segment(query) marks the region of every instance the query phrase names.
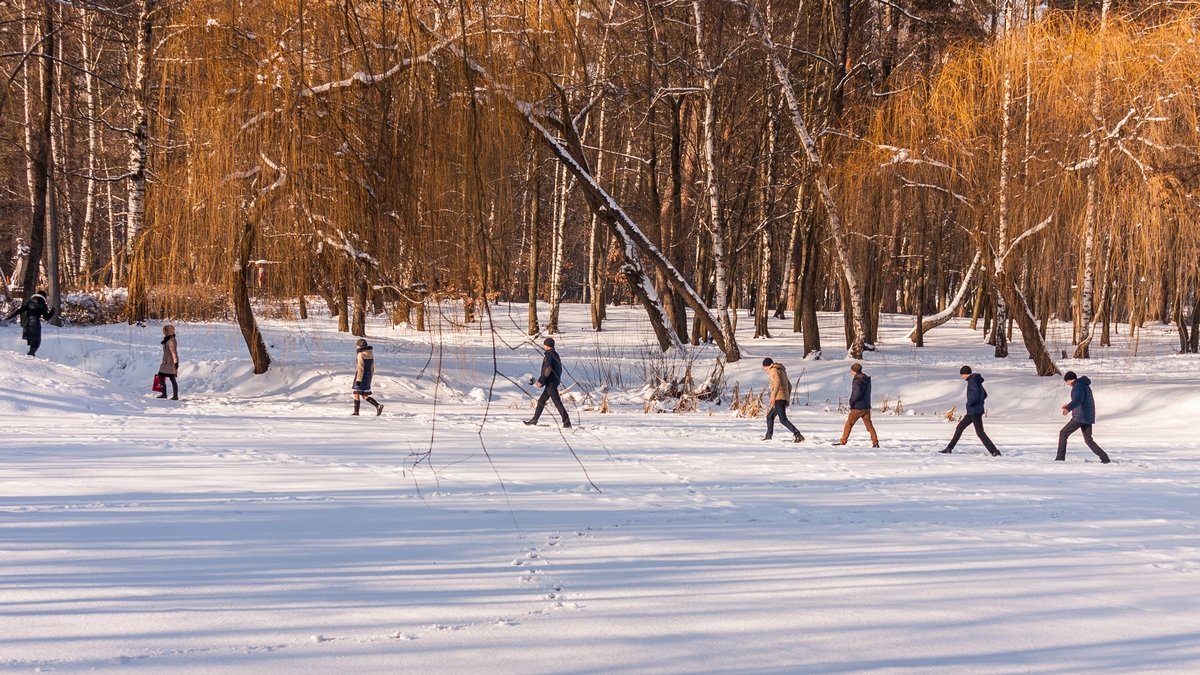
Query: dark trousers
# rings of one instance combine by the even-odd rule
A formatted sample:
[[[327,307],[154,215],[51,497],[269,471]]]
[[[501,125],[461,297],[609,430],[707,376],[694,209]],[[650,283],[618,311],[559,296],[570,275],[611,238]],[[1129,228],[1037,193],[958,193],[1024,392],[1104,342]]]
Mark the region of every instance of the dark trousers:
[[[1081,430],[1085,443],[1100,459],[1102,463],[1106,463],[1110,461],[1108,456],[1102,448],[1092,439],[1092,424],[1082,424],[1074,420],[1070,420],[1061,430],[1059,436],[1059,440],[1056,458],[1057,461],[1065,461],[1067,443],[1069,436],[1077,430]]]
[[[176,375],[165,374],[160,372],[159,375],[161,379],[162,386],[162,390],[160,398],[167,398],[167,382],[169,381],[171,385],[174,397],[178,398],[178,387]]]
[[[788,419],[786,413],[787,401],[774,401],[774,405],[767,414],[767,431],[766,435],[770,438],[773,434],[774,423],[777,416],[782,425],[788,429],[794,434],[800,434],[798,430]]]
[[[557,384],[546,384],[538,401],[532,420],[535,423],[540,417],[545,408],[547,401],[552,400],[559,413],[564,424],[569,423],[569,416],[563,404],[559,393]]]
[[[975,429],[975,433],[989,452],[995,457],[1001,454],[984,430],[982,415],[965,415],[960,421],[957,426],[954,434],[946,449],[953,449],[960,439],[962,434],[968,425],[973,425]]]
[[[27,340],[29,347],[28,355],[34,356],[39,348],[41,343],[41,337],[33,338]]]

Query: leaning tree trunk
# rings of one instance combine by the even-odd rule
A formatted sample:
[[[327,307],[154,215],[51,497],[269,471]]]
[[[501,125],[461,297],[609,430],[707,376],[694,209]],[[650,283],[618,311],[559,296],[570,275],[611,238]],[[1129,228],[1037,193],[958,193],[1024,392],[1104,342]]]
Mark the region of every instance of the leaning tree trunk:
[[[945,309],[932,316],[918,320],[915,326],[906,337],[911,341],[916,342],[918,334],[923,335],[930,330],[947,322],[952,318],[962,304],[971,285],[972,280],[982,258],[982,251],[978,251],[959,288],[954,298]]]
[[[719,321],[684,277],[663,255],[613,197],[602,187],[597,178],[590,170],[578,131],[570,122],[571,115],[563,115],[562,119],[549,121],[564,134],[565,139],[558,139],[543,123],[533,105],[517,98],[505,87],[497,84],[488,71],[451,43],[446,46],[513,107],[519,116],[577,180],[590,209],[608,225],[624,258],[623,272],[631,285],[647,283],[638,254],[644,254],[654,267],[662,272],[674,289],[713,334],[714,340],[730,362],[740,359],[734,335],[723,331]],[[634,294],[643,299],[643,305],[664,351],[681,345],[676,334],[667,324],[666,314],[651,284],[645,287],[646,294],[633,289]]]
[[[1037,321],[1032,313],[1024,296],[1016,284],[1016,280],[1009,275],[1000,263],[996,278],[999,287],[1007,305],[1012,311],[1024,343],[1035,365],[1036,372],[1040,376],[1059,375],[1059,371],[1048,351],[1038,327]],[[997,321],[995,331],[1003,337],[1004,325]]]
[[[255,374],[262,374],[268,371],[271,360],[253,313],[249,294],[251,270],[250,259],[255,240],[256,231],[252,222],[246,219],[237,242],[237,261],[232,277],[232,299],[237,322],[250,354]]]
[[[778,50],[757,8],[752,5],[746,5],[752,28],[758,35],[766,50],[768,59],[784,95],[794,129],[801,142],[802,153],[825,210],[830,234],[833,239],[833,247],[846,288],[847,299],[850,305],[851,335],[848,341],[848,354],[853,358],[861,358],[866,345],[866,308],[860,283],[850,261],[849,243],[845,237],[842,210],[833,193],[827,174],[827,169],[817,150],[816,143],[804,119],[799,100],[791,80],[791,76],[779,55]]]

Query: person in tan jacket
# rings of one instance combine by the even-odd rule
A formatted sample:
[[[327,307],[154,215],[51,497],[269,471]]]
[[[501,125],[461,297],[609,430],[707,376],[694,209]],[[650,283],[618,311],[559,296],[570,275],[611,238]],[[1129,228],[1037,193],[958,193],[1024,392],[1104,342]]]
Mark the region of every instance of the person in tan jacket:
[[[770,388],[770,408],[767,415],[767,432],[762,440],[772,440],[774,423],[777,417],[784,426],[794,434],[793,441],[797,443],[804,441],[804,437],[794,425],[788,420],[786,412],[791,396],[791,384],[783,365],[775,362],[770,357],[763,359],[763,367],[769,378]]]
[[[173,393],[172,400],[178,400],[178,387],[177,378],[179,363],[179,357],[177,347],[176,330],[174,326],[166,323],[163,327],[163,335],[162,343],[163,354],[158,374],[162,383],[162,394],[157,398],[167,398],[167,380],[171,384]]]

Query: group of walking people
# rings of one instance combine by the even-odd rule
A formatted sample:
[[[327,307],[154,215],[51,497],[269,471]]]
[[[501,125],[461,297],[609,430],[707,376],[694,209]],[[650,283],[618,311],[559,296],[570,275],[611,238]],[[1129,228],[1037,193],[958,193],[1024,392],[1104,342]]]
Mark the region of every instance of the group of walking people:
[[[1068,438],[1077,431],[1082,432],[1085,443],[1105,465],[1111,461],[1108,455],[1093,439],[1092,428],[1095,422],[1095,406],[1090,379],[1069,371],[1064,376],[1064,383],[1071,388],[1071,399],[1060,408],[1064,416],[1070,415],[1071,419],[1060,431],[1055,461],[1065,461]],[[983,385],[984,377],[965,365],[960,368],[960,377],[966,381],[966,401],[965,412],[956,427],[953,436],[941,453],[950,455],[968,426],[973,426],[976,434],[991,456],[998,457],[1001,453],[984,430],[983,421],[987,393]],[[862,364],[855,362],[849,369],[854,373],[849,404],[849,412],[840,439],[833,445],[846,445],[853,427],[861,418],[870,436],[872,447],[879,447],[879,440],[871,419],[871,378],[863,372]],[[763,367],[769,376],[771,403],[767,417],[767,432],[763,440],[771,440],[776,418],[794,434],[794,442],[800,443],[805,439],[798,429],[787,419],[786,410],[791,397],[791,387],[784,367],[770,358],[764,358]]]
[[[1071,399],[1061,407],[1063,416],[1070,415],[1070,421],[1060,430],[1056,461],[1065,461],[1068,438],[1077,431],[1082,432],[1085,444],[1105,463],[1110,463],[1109,455],[1093,440],[1092,429],[1095,422],[1095,405],[1089,379],[1068,370],[1063,379],[1071,389]],[[982,375],[965,365],[960,368],[960,376],[966,383],[965,411],[943,453],[951,454],[968,426],[972,426],[984,447],[994,457],[1002,455],[984,429],[983,420],[987,395]],[[791,433],[793,442],[802,443],[806,438],[787,417],[787,408],[792,396],[792,386],[784,366],[768,357],[762,360],[762,367],[768,376],[770,401],[766,418],[767,429],[763,440],[772,440],[776,420]],[[563,369],[554,338],[543,340],[543,362],[536,385],[541,391],[533,416],[523,424],[536,426],[548,402],[552,402],[561,418],[563,428],[571,428],[572,424],[559,392]],[[846,445],[855,424],[861,419],[870,436],[872,447],[879,447],[879,439],[871,418],[871,379],[857,362],[849,366],[853,374],[848,414],[840,439],[833,445]],[[352,388],[354,416],[358,416],[363,399],[372,405],[378,417],[385,407],[373,397],[371,387],[375,371],[373,348],[364,338],[356,341],[356,369]],[[45,291],[39,291],[7,316],[6,320],[21,316],[22,338],[29,344],[29,356],[35,355],[41,343],[41,321],[52,317],[55,311],[47,307]],[[167,398],[167,382],[171,384],[173,401],[179,398],[178,382],[179,360],[175,325],[165,324],[161,343],[163,352],[157,375],[161,391],[159,398]]]

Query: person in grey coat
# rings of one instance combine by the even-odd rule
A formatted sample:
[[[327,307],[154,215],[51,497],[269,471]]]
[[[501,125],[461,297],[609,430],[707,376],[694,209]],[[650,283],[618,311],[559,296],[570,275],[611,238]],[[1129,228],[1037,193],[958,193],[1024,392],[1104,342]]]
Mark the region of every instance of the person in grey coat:
[[[360,400],[364,399],[375,407],[377,416],[381,415],[383,408],[372,396],[371,386],[374,370],[373,349],[364,338],[359,338],[356,343],[357,362],[355,378],[353,385],[354,407],[353,416],[358,416],[360,412]]]
[[[971,367],[964,365],[960,370],[960,377],[967,382],[965,413],[956,428],[953,436],[946,448],[939,452],[950,455],[967,426],[973,425],[978,437],[993,458],[1001,454],[984,430],[983,423],[987,393],[983,386],[984,379],[981,374],[973,373]]]
[[[18,308],[5,317],[5,320],[9,320],[21,314],[22,338],[29,346],[28,356],[35,356],[41,342],[41,321],[51,319],[54,314],[54,310],[48,307],[46,300],[46,292],[39,290]]]
[[[1110,458],[1102,448],[1092,439],[1092,428],[1096,417],[1095,404],[1088,377],[1078,377],[1072,370],[1063,375],[1066,385],[1071,387],[1071,400],[1062,406],[1062,415],[1071,415],[1071,420],[1060,430],[1058,447],[1055,461],[1065,461],[1068,437],[1078,430],[1082,432],[1085,443],[1100,459],[1103,464],[1110,463]]]
[[[166,323],[163,327],[163,336],[162,343],[163,354],[158,374],[161,378],[162,392],[158,398],[167,398],[167,382],[169,379],[173,391],[172,400],[178,400],[178,388],[177,377],[179,365],[179,357],[177,347],[176,330],[174,326]]]

